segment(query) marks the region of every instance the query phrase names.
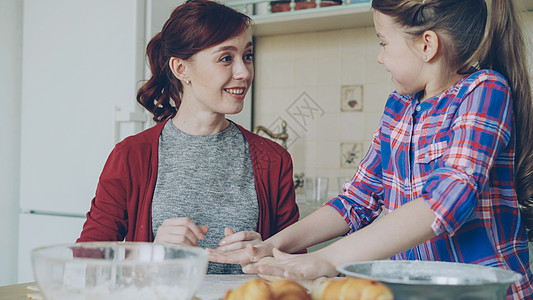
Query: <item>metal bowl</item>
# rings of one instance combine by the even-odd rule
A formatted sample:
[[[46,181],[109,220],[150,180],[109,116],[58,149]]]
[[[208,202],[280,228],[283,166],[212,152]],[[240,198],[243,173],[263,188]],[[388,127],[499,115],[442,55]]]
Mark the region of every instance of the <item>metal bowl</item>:
[[[84,243],[57,245],[34,249],[32,255],[34,274],[42,293],[49,299],[107,299],[111,300],[126,299],[166,299],[171,300],[178,299],[191,300],[205,277],[208,262],[206,249],[188,247],[168,246],[149,243],[127,242],[93,242]]]
[[[423,299],[427,300],[432,299],[479,299],[487,300],[494,299],[500,300],[505,298],[511,284],[522,279],[522,275],[513,271],[492,267],[469,264],[431,261],[409,261],[383,260],[381,261],[374,261],[351,263],[340,266],[336,269],[344,275],[381,281],[391,288],[396,300],[408,299],[413,300]]]

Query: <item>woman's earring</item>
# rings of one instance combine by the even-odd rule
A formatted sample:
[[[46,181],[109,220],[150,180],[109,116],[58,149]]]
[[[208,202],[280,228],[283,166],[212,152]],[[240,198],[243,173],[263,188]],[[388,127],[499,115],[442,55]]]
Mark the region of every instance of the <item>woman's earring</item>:
[[[424,56],[423,60],[424,58],[424,61],[427,61],[428,57],[426,56]]]
[[[186,84],[189,85],[190,85],[190,80],[188,79],[186,79]]]

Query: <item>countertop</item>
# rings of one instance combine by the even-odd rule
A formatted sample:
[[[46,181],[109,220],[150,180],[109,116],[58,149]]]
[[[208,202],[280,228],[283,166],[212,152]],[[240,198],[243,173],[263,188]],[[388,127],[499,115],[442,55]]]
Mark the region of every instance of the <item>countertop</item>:
[[[233,289],[239,286],[248,280],[257,277],[256,275],[207,275],[197,293],[196,297],[201,300],[218,300],[223,298],[227,290]],[[44,299],[36,289],[38,285],[34,282],[18,284],[0,287],[0,299],[5,300],[17,300],[40,299]]]

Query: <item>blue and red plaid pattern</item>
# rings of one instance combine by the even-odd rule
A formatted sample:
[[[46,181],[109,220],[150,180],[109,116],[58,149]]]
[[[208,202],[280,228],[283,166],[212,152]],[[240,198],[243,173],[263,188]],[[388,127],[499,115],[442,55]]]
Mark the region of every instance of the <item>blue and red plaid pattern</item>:
[[[396,255],[391,259],[412,260],[430,260],[471,263],[514,270],[524,275],[524,279],[511,287],[508,299],[523,299],[533,297],[533,276],[530,270],[528,244],[525,228],[522,221],[514,185],[514,133],[510,89],[505,79],[494,71],[482,70],[464,78],[440,95],[419,103],[417,95],[403,95],[393,92],[388,99],[379,129],[374,133],[371,146],[351,181],[344,184],[342,194],[325,204],[334,208],[343,216],[353,232],[369,224],[382,213],[386,214],[412,200],[422,197],[437,216],[432,226],[437,237],[405,252]]]

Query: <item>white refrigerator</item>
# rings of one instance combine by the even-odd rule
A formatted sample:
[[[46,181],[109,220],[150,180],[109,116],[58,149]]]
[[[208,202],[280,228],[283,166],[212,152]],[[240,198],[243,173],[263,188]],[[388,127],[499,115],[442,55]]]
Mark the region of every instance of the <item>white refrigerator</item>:
[[[116,110],[141,114],[135,103],[136,83],[144,77],[143,52],[145,33],[145,1],[117,0],[78,1],[60,0],[25,0],[23,7],[23,38],[21,136],[21,162],[18,270],[18,282],[33,281],[30,253],[33,248],[52,244],[74,242],[79,235],[103,165],[115,142],[115,122]],[[120,122],[118,133],[126,135],[142,129],[142,122]]]
[[[30,254],[32,249],[48,245],[73,242],[78,238],[97,185],[98,178],[105,162],[115,143],[152,125],[150,118],[136,102],[136,91],[149,72],[145,62],[145,48],[148,40],[159,31],[173,9],[183,1],[167,0],[74,0],[25,0],[23,7],[23,37],[21,137],[21,164],[18,257],[18,283],[33,281],[33,277]],[[251,100],[247,99],[245,109],[240,115],[230,117],[246,127],[251,128]]]

